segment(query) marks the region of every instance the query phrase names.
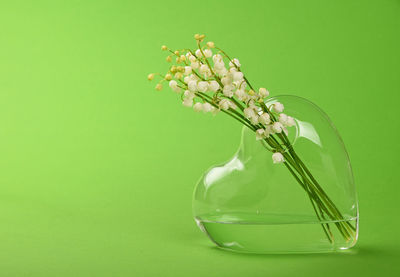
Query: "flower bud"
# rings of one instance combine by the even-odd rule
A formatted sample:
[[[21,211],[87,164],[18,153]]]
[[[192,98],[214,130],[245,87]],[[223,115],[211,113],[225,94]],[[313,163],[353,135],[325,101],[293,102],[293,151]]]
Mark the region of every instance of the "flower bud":
[[[162,88],[162,84],[158,83],[155,87],[156,90],[161,91],[163,87]]]
[[[166,74],[164,79],[168,81],[172,80],[172,75],[170,74]]]
[[[167,46],[163,45],[162,47],[161,45],[161,50],[166,51],[168,49]]]
[[[147,79],[150,81],[154,79],[154,74],[152,73],[148,75]]]

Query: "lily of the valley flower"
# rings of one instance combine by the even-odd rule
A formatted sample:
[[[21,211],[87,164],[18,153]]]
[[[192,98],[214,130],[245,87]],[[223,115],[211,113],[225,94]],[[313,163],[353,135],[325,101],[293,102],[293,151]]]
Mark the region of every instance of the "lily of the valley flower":
[[[199,112],[202,111],[203,107],[203,104],[198,102],[194,104],[193,109],[195,112]]]
[[[222,99],[219,104],[219,107],[223,110],[228,110],[230,107],[230,101],[226,99]]]
[[[265,138],[265,130],[263,129],[258,129],[256,132],[256,140],[261,140]]]
[[[274,103],[272,107],[275,112],[282,113],[284,109],[284,105],[282,103],[278,102],[277,102],[275,103]]]
[[[262,113],[259,117],[259,122],[265,125],[269,124],[271,122],[270,117],[271,116],[267,113]]]
[[[269,96],[269,91],[265,88],[260,88],[259,90],[259,94],[261,98],[265,98]]]
[[[282,123],[278,122],[274,122],[272,126],[272,130],[276,133],[280,133],[283,131],[284,125],[283,127]]]
[[[285,160],[282,154],[278,152],[277,152],[272,155],[272,159],[274,163],[283,163]]]

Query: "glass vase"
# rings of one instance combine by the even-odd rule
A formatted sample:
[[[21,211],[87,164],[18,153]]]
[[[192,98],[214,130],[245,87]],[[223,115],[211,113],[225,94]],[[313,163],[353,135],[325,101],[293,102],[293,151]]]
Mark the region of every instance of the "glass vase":
[[[284,163],[275,164],[271,158],[272,153],[268,151],[261,142],[255,139],[255,133],[246,127],[243,127],[239,149],[229,161],[223,164],[214,166],[205,172],[195,188],[193,200],[193,213],[198,226],[218,247],[229,250],[254,253],[328,252],[347,249],[355,245],[358,237],[358,203],[351,165],[344,145],[334,125],[325,113],[314,104],[303,98],[287,95],[282,95],[270,99],[265,103],[269,106],[278,101],[285,105],[285,113],[295,118],[296,125],[289,130],[288,139],[293,147],[285,150],[294,157],[298,157],[299,169],[303,175],[294,175]],[[292,171],[297,168],[294,164]]]

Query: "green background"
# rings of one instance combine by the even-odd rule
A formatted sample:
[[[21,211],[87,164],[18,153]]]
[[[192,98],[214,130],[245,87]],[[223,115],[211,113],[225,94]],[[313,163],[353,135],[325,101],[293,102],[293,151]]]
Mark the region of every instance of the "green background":
[[[396,276],[400,275],[398,227],[399,172],[400,16],[400,2],[395,0],[357,1],[158,1],[0,1],[0,276],[287,276],[296,274],[302,276]],[[324,109],[335,123],[344,140],[351,158],[360,201],[360,238],[355,250],[341,254],[279,255],[250,255],[230,253],[217,249],[197,227],[192,219],[191,202],[193,188],[201,173],[214,163],[227,160],[238,147],[241,126],[221,114],[215,117],[195,113],[181,105],[178,96],[167,89],[158,93],[146,79],[148,73],[166,71],[165,54],[159,50],[163,43],[173,48],[194,47],[193,33],[204,33],[230,54],[240,59],[243,69],[255,85],[268,87],[272,95],[293,94],[308,98]]]

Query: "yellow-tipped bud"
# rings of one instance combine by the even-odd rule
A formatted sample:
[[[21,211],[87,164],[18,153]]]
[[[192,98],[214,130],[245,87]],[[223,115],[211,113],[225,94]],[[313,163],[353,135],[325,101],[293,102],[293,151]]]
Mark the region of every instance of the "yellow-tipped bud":
[[[162,88],[162,84],[158,83],[155,87],[156,90],[161,91],[163,87]]]
[[[249,90],[248,94],[252,96],[255,95],[255,91],[253,90]]]
[[[168,56],[166,59],[167,62],[171,62],[172,60],[171,56]]]
[[[183,74],[179,72],[175,74],[175,78],[178,79],[182,78],[183,76]]]
[[[168,49],[167,46],[163,45],[161,46],[161,50],[166,51]]]
[[[200,39],[200,35],[199,34],[195,34],[194,37],[197,41],[198,40]]]
[[[152,73],[148,75],[147,78],[149,81],[153,80],[154,78],[154,74]]]
[[[185,61],[186,60],[186,56],[185,55],[181,55],[180,58],[181,61]]]
[[[185,68],[181,66],[178,66],[177,69],[178,72],[184,72],[185,70]]]
[[[199,36],[199,40],[203,40],[205,37],[205,35],[203,34]]]
[[[180,54],[178,50],[177,49],[174,53],[175,55],[179,55]]]
[[[181,61],[180,57],[177,57],[176,59],[176,63],[179,63],[177,64],[181,63]]]
[[[170,74],[166,74],[164,79],[168,81],[170,81],[172,79],[172,75]]]
[[[207,46],[210,48],[215,48],[215,46],[214,42],[210,41],[211,42],[207,42]]]
[[[170,72],[174,74],[175,72],[176,74],[177,68],[176,66],[172,66],[170,70]]]

